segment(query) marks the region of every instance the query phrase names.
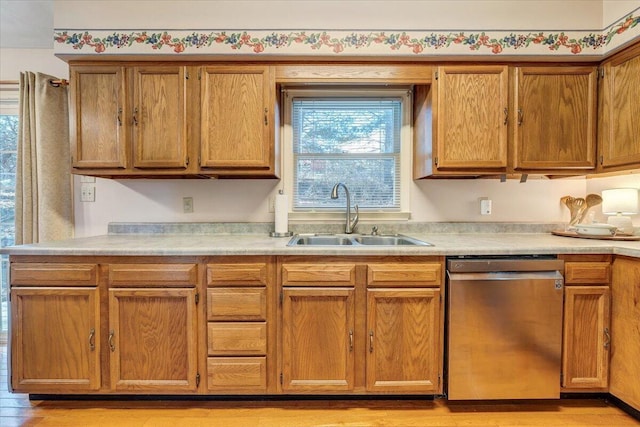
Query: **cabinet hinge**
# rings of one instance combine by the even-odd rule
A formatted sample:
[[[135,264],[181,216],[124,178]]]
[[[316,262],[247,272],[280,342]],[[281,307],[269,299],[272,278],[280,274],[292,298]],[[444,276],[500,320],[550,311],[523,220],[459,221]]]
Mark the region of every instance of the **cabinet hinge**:
[[[198,372],[196,375],[196,387],[198,387],[200,383],[200,375]]]
[[[599,74],[601,79],[604,79],[605,75],[605,72],[604,67],[600,67],[599,70]]]
[[[201,80],[201,70],[198,70],[198,80]]]
[[[438,377],[438,387],[440,387],[441,383],[441,375],[439,372]]]
[[[283,292],[282,290],[281,290],[279,298],[280,306],[282,306],[284,297]]]
[[[187,155],[186,160],[186,166],[188,166],[190,161],[190,159]]]
[[[200,294],[198,293],[196,293],[195,298],[195,304],[197,305],[199,304]]]
[[[563,385],[564,377],[563,373],[561,371],[560,376],[560,383],[561,387]]]
[[[185,74],[185,78],[187,81],[190,77],[189,72],[186,72]]]
[[[603,165],[603,155],[601,155],[599,161],[600,159],[600,165]]]
[[[280,378],[280,384],[283,385],[283,373],[280,373],[279,380]]]
[[[435,80],[438,80],[439,78],[439,73],[437,70],[435,73]]]
[[[437,168],[438,164],[438,157],[435,157],[435,165]]]

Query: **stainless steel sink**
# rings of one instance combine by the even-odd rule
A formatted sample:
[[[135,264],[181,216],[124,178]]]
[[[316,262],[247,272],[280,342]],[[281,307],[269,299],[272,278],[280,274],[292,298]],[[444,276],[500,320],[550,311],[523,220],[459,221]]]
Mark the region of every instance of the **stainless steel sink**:
[[[399,234],[391,235],[371,235],[349,234],[297,234],[288,242],[287,246],[349,246],[353,247],[358,246],[434,246],[430,243],[426,242],[407,236]]]
[[[364,235],[360,236],[354,237],[354,241],[362,245],[398,246],[400,245],[421,246],[433,246],[432,244],[403,235]]]
[[[351,245],[353,244],[351,239],[345,236],[339,235],[295,235],[292,239],[288,244],[288,246],[306,245],[307,246],[338,246]]]

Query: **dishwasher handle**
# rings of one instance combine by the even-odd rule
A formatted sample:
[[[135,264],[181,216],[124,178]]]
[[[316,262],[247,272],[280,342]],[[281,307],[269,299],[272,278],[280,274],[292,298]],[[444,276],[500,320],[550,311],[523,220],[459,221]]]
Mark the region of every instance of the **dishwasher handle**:
[[[448,280],[451,285],[462,283],[466,283],[494,281],[510,281],[533,280],[555,280],[555,289],[563,289],[564,281],[562,274],[558,271],[545,271],[523,272],[484,272],[462,273],[454,273],[447,271]]]

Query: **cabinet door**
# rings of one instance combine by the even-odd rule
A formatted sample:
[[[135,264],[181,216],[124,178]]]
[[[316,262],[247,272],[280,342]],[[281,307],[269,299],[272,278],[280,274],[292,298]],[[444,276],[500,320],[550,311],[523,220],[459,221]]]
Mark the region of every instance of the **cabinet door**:
[[[608,387],[610,335],[610,291],[608,286],[565,286],[564,316],[563,363],[563,387],[572,389],[593,388],[604,388]]]
[[[211,66],[201,68],[201,155],[200,164],[201,168],[222,169],[263,169],[268,170],[273,169],[273,112],[275,85],[269,66]]]
[[[354,330],[355,324],[354,319],[355,301],[353,288],[287,288],[283,289],[282,318],[282,392],[293,392],[350,391],[354,388]]]
[[[613,264],[612,287],[612,319],[611,323],[612,337],[610,376],[610,393],[634,408],[640,410],[640,359],[640,259],[634,258],[616,257]]]
[[[595,67],[521,67],[516,69],[516,78],[513,114],[516,122],[514,129],[514,170],[576,169],[578,173],[595,168],[597,88]]]
[[[507,147],[508,129],[506,117],[508,105],[508,68],[504,66],[438,66],[436,86],[436,108],[434,112],[435,146],[435,165],[438,170],[475,170],[482,169],[501,170],[507,167]]]
[[[127,164],[127,133],[129,128],[125,122],[126,118],[127,105],[125,97],[125,72],[123,67],[115,66],[71,66],[70,71],[70,138],[72,154],[72,165],[76,168],[125,168]]]
[[[195,303],[196,289],[134,289],[120,288],[109,290],[109,333],[111,388],[117,391],[125,391],[129,390],[166,392],[175,391],[197,391],[197,329]]]
[[[186,100],[185,93],[186,89],[185,66],[150,66],[148,67],[135,67],[132,71],[133,76],[134,96],[131,120],[133,128],[133,149],[134,159],[133,166],[139,168],[185,168],[187,164],[187,142]]]
[[[440,290],[435,289],[376,289],[367,291],[367,328],[366,387],[368,391],[405,392],[429,392],[436,393],[440,391],[440,369],[442,362],[440,347]]]
[[[11,372],[13,389],[19,392],[74,393],[98,390],[100,386],[100,329],[99,325],[100,313],[98,293],[97,288],[69,287],[32,287],[26,288],[14,287],[11,291],[12,317]]]
[[[640,167],[640,103],[640,45],[636,44],[635,47],[603,65],[604,76],[601,87],[600,140],[600,161],[602,168],[630,169]]]

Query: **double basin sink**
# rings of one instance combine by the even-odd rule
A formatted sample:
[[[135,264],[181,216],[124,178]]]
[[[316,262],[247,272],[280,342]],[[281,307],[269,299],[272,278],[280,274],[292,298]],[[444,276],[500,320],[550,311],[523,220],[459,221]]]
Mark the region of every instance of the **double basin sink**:
[[[407,236],[399,234],[389,235],[372,235],[350,234],[297,234],[288,242],[287,246],[434,246],[430,243],[426,242]]]

